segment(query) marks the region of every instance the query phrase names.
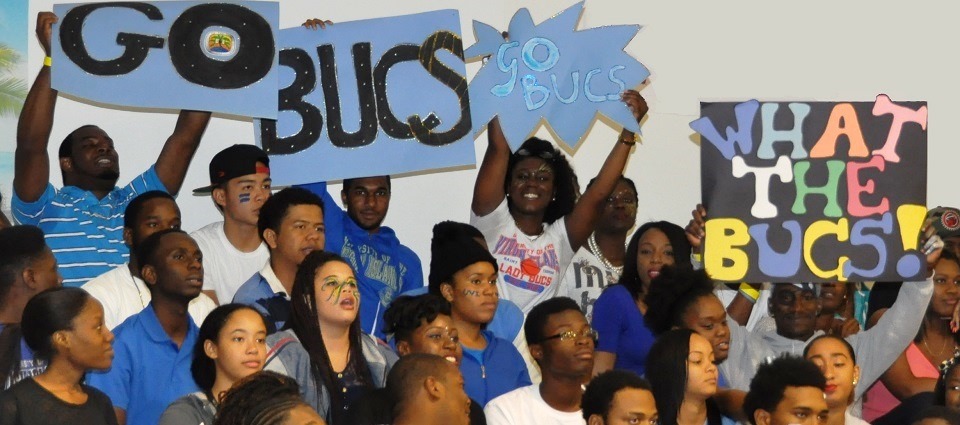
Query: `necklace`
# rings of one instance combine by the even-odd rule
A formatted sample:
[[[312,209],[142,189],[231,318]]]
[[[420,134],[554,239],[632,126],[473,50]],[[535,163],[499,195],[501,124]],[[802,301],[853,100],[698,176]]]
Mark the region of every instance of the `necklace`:
[[[145,304],[143,299],[143,295],[139,286],[136,281],[136,277],[134,275],[132,271],[130,271],[130,275],[132,283],[134,287],[137,291],[138,298],[141,304],[142,308],[145,308]]]
[[[605,258],[596,241],[594,234],[591,234],[588,239],[588,249],[598,258],[605,268],[612,271],[618,275],[621,275],[623,270],[623,266],[614,266],[609,260]]]
[[[922,340],[924,346],[929,353],[937,358],[942,357],[943,353],[947,346],[947,344],[952,338],[945,339],[942,345],[940,350],[935,354],[930,348],[927,343],[927,335],[925,334]],[[955,341],[954,344],[954,351],[957,351],[957,346]]]
[[[532,240],[536,240],[541,236],[543,235],[544,229],[543,223],[541,223],[539,229],[538,233],[532,235],[527,233],[523,231],[519,224],[516,220],[516,218],[514,218],[514,223],[518,230]]]

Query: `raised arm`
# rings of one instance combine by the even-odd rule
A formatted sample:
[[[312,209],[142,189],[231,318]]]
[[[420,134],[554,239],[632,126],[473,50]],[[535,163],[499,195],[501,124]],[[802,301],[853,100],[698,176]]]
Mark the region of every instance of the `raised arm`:
[[[199,145],[203,133],[210,119],[210,112],[198,111],[184,111],[180,112],[173,134],[167,140],[157,160],[155,167],[158,177],[169,193],[175,195],[181,187],[189,165]]]
[[[624,129],[604,163],[594,182],[583,194],[577,202],[572,212],[566,216],[564,220],[569,240],[573,250],[579,249],[586,241],[594,229],[596,220],[600,213],[606,199],[614,189],[623,172],[628,157],[636,141],[636,134]],[[635,90],[627,90],[621,95],[622,99],[630,108],[639,123],[649,110],[648,105],[641,95]]]
[[[729,304],[726,309],[728,316],[741,326],[747,326],[759,293],[761,285],[755,284],[740,283],[738,292]],[[687,239],[691,245],[693,256],[697,256],[698,262],[702,265],[703,238],[705,234],[705,224],[707,213],[705,208],[702,204],[698,204],[692,212],[692,218],[685,229]],[[733,289],[737,285],[728,285]],[[752,294],[749,298],[746,294]]]
[[[18,198],[26,202],[33,202],[39,199],[48,185],[50,164],[47,150],[53,123],[53,116],[57,98],[57,92],[51,88],[50,67],[45,64],[37,76],[27,96],[18,121],[15,158],[14,190]],[[51,26],[59,19],[51,12],[40,12],[37,17],[36,33],[46,56],[50,55]]]
[[[504,185],[506,178],[509,159],[511,152],[499,123],[499,119],[495,117],[489,124],[487,129],[488,145],[479,169],[473,195],[472,212],[478,216],[484,216],[494,211],[505,198]]]
[[[906,282],[901,286],[896,302],[885,312],[876,325],[867,330],[846,338],[854,348],[861,371],[861,378],[855,389],[855,399],[859,399],[873,383],[883,375],[894,363],[916,335],[933,294],[933,281],[929,278],[921,282]],[[922,231],[921,249],[927,256],[927,275],[930,275],[942,249],[943,243],[935,234],[928,220]]]

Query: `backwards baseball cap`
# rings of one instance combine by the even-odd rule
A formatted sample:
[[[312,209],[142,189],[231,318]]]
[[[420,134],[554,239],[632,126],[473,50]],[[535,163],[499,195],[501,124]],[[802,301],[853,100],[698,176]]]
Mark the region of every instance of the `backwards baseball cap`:
[[[928,218],[932,218],[932,225],[936,231],[937,235],[944,239],[949,237],[960,236],[960,210],[950,207],[938,207],[928,211]]]
[[[243,144],[236,144],[217,153],[210,162],[209,171],[211,185],[193,190],[193,194],[208,194],[221,185],[234,178],[257,173],[270,173],[268,156],[264,151],[255,145]],[[257,165],[258,161],[263,165]]]

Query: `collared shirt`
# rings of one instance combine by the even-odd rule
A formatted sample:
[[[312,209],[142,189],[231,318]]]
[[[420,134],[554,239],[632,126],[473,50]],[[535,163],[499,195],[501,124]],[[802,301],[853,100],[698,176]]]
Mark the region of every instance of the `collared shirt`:
[[[249,278],[237,291],[232,302],[249,305],[257,309],[267,319],[268,333],[272,333],[282,329],[290,317],[291,311],[289,295],[270,265],[269,261],[261,271]]]
[[[125,263],[98,277],[89,281],[81,287],[100,302],[104,310],[104,323],[111,330],[118,326],[129,317],[142,311],[151,302],[151,294],[146,284],[141,278],[133,276],[129,268],[129,264]],[[211,311],[217,307],[216,303],[205,294],[201,293],[188,304],[188,312],[196,323],[201,323]]]
[[[47,245],[51,247],[58,264],[64,286],[76,287],[128,261],[129,251],[123,240],[123,219],[125,210],[130,201],[140,194],[151,190],[167,191],[152,165],[147,171],[133,179],[127,186],[115,188],[102,199],[98,199],[93,193],[74,186],[66,186],[58,190],[48,183],[45,191],[36,202],[24,202],[15,191],[11,201],[12,215],[18,223],[38,226],[44,233]]]
[[[131,425],[152,425],[157,423],[163,411],[176,399],[199,390],[190,372],[193,351],[199,331],[192,319],[188,319],[188,330],[183,343],[178,347],[166,333],[158,319],[151,303],[141,312],[129,318],[114,330],[116,337],[113,344],[115,355],[112,366],[108,371],[88,373],[87,384],[99,389],[109,396],[114,406],[126,410],[126,424]]]

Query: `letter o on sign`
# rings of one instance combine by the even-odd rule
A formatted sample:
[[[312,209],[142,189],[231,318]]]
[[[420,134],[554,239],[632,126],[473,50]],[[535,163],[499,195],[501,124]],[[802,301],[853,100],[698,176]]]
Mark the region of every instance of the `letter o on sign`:
[[[169,36],[169,48],[172,62],[178,73],[189,81],[206,87],[222,89],[233,89],[245,87],[262,79],[271,69],[275,52],[275,42],[269,23],[258,14],[240,5],[226,4],[203,4],[187,9],[172,25]],[[232,29],[241,41],[238,45],[239,50],[230,60],[224,61],[212,59],[205,54],[201,47],[200,41],[206,29],[212,26],[220,26]]]

